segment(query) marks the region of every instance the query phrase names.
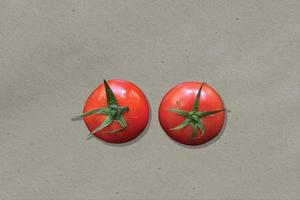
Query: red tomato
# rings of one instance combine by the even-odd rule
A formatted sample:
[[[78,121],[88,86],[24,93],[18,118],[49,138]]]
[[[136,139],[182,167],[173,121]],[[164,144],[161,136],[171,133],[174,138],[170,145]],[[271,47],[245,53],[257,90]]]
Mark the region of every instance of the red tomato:
[[[177,85],[167,92],[167,93],[163,98],[160,104],[159,111],[159,120],[162,127],[167,134],[177,142],[188,145],[199,145],[207,142],[216,137],[223,127],[225,114],[223,111],[225,110],[223,102],[221,98],[215,90],[209,84],[198,82],[185,82]],[[199,98],[197,99],[197,93]]]
[[[104,111],[100,109],[100,114],[93,114],[85,116],[82,116],[88,129],[95,136],[109,143],[124,143],[132,140],[142,133],[146,127],[149,119],[149,109],[147,100],[144,94],[137,86],[130,82],[123,80],[109,80],[106,89],[105,84],[100,84],[91,94],[86,101],[83,111],[83,113],[87,113],[90,111],[96,110],[100,108],[104,108]],[[106,95],[110,90],[112,93],[111,99]],[[98,131],[96,131],[101,125],[104,127]],[[109,120],[109,116],[111,116],[110,122],[106,124]],[[118,113],[118,109],[122,111]],[[112,115],[111,112],[115,112]]]

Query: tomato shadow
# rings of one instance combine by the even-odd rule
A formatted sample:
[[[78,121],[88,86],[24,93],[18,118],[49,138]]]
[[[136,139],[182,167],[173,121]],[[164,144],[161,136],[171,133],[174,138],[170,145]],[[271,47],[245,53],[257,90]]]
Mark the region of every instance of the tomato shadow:
[[[193,149],[198,149],[205,148],[210,145],[211,145],[221,138],[224,132],[227,125],[228,115],[229,112],[231,112],[231,110],[227,110],[225,113],[224,120],[224,124],[219,134],[214,138],[208,142],[201,145],[194,145],[196,146],[187,145],[180,143],[176,141],[171,138],[170,138],[172,142],[186,148]]]
[[[97,137],[95,137],[93,138],[107,145],[111,146],[122,147],[131,145],[139,141],[148,131],[150,127],[150,125],[152,121],[152,109],[149,103],[148,99],[147,99],[149,111],[149,118],[147,126],[145,128],[141,134],[132,140],[124,143],[112,143],[106,142],[102,140]]]

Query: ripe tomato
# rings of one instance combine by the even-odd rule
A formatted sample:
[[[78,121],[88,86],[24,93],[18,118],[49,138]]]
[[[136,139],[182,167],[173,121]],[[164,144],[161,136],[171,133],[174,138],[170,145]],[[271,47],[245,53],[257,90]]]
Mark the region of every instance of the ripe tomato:
[[[84,106],[83,114],[72,119],[74,120],[83,118],[87,127],[91,133],[88,139],[95,136],[109,143],[123,143],[132,140],[142,133],[146,127],[149,119],[149,109],[147,100],[144,94],[137,86],[130,82],[123,80],[113,80],[105,81],[104,79],[104,84],[100,84],[90,95],[87,99]]]
[[[159,111],[159,120],[162,127],[167,134],[177,142],[188,145],[198,145],[206,143],[218,135],[224,124],[225,110],[223,102],[221,98],[215,90],[209,84],[198,82],[185,82],[177,85],[167,92],[167,93],[163,98],[160,104]]]

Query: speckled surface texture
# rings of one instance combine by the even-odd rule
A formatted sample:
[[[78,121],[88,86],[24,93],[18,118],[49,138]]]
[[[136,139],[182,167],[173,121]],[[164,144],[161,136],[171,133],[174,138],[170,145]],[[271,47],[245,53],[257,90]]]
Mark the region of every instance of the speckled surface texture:
[[[293,200],[300,199],[299,150],[300,139],[299,108],[300,2],[271,0],[259,1],[174,1],[60,1],[56,0],[38,1],[22,1],[0,0],[0,199],[184,199],[232,199]],[[83,122],[72,122],[70,118],[81,111],[85,98],[104,79],[118,78],[132,81],[144,91],[151,105],[151,122],[142,137],[131,143],[119,146],[108,145],[96,139],[85,141],[88,132]],[[218,90],[230,112],[227,117],[227,124],[222,136],[201,148],[188,148],[171,141],[160,128],[157,115],[158,105],[164,93],[177,83],[191,80],[206,81]]]

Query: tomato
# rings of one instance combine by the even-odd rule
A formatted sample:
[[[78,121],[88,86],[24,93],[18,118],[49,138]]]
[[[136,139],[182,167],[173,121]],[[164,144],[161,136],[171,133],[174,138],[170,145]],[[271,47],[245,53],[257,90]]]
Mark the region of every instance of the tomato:
[[[100,84],[90,95],[87,99],[84,106],[83,114],[73,118],[73,120],[81,119],[83,118],[86,125],[90,132],[88,139],[94,136],[101,139],[106,142],[113,143],[124,143],[132,140],[142,133],[146,127],[149,119],[149,108],[147,100],[144,94],[137,86],[130,82],[123,80],[113,80],[105,81],[104,79],[104,84]]]
[[[209,141],[218,135],[222,128],[224,123],[225,112],[224,104],[219,94],[211,86],[206,83],[196,82],[183,82],[170,89],[163,98],[160,104],[159,111],[159,120],[162,127],[166,134],[176,141],[183,144],[190,145],[200,145]]]

